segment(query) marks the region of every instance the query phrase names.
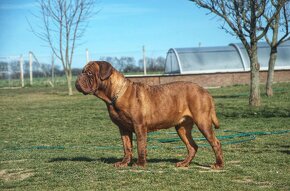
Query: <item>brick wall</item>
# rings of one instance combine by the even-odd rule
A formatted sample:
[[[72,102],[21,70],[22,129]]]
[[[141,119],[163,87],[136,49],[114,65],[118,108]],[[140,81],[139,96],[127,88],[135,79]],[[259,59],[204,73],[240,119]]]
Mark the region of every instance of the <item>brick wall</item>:
[[[201,74],[197,74],[175,75],[160,75],[138,76],[126,76],[131,80],[137,82],[141,82],[153,85],[163,84],[175,81],[190,81],[198,84],[204,87],[209,87],[228,86],[240,84],[250,84],[250,72],[228,72],[226,73],[221,73]],[[276,70],[274,76],[274,82],[290,82],[290,70]],[[260,71],[260,82],[264,84],[266,83],[267,75],[267,71]]]

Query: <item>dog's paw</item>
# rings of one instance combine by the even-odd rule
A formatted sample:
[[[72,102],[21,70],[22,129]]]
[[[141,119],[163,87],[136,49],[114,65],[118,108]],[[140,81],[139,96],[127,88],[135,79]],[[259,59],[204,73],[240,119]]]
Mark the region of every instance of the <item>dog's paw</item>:
[[[146,167],[146,163],[137,163],[139,162],[135,163],[131,166],[135,167],[139,168],[137,167],[144,168]]]
[[[176,163],[176,165],[174,166],[179,167],[188,167],[189,165],[189,163],[183,162],[184,161]]]
[[[215,163],[216,164],[211,165],[211,168],[214,170],[219,170],[223,169],[224,165],[223,164],[219,164]]]
[[[118,162],[114,163],[114,167],[127,167],[128,165],[128,163],[124,162],[120,161],[122,162]]]

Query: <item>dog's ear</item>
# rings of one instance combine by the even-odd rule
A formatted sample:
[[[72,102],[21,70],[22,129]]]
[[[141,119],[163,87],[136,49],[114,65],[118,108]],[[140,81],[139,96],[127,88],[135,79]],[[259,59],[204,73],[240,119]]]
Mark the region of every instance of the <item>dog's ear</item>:
[[[111,76],[113,69],[112,65],[109,63],[105,61],[100,61],[98,62],[99,68],[99,75],[101,80],[105,80],[109,78]]]

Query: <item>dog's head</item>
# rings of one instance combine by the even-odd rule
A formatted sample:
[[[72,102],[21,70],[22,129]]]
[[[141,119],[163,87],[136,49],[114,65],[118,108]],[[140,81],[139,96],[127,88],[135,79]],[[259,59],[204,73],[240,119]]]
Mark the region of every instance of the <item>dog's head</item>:
[[[95,93],[99,88],[101,83],[106,80],[111,76],[113,69],[113,68],[110,63],[103,61],[91,61],[83,68],[82,73],[78,76],[76,81],[75,86],[77,90],[85,95],[92,93]]]

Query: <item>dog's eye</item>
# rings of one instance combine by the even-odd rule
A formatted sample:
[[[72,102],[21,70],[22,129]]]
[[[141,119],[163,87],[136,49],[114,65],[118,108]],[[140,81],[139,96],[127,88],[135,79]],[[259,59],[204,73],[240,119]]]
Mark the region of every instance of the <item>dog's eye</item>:
[[[87,75],[90,77],[94,75],[90,72],[87,72]]]

